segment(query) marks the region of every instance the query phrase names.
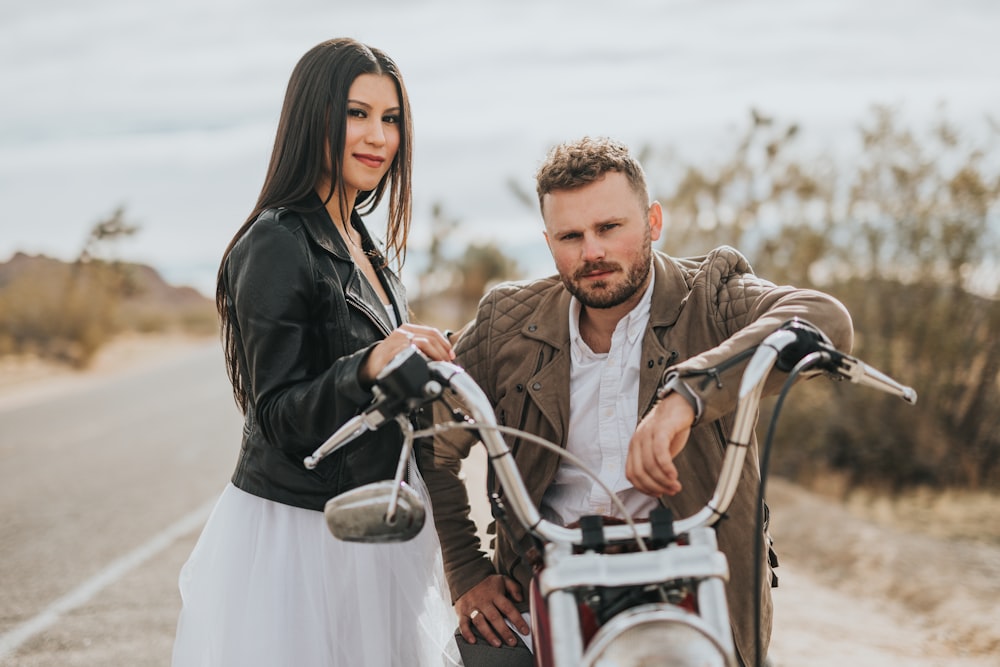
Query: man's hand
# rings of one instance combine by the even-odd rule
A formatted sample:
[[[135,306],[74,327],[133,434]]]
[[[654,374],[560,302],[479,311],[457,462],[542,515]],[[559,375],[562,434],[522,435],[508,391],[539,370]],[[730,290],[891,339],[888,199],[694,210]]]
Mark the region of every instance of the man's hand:
[[[502,575],[491,575],[469,590],[455,602],[454,607],[459,619],[459,628],[462,635],[469,644],[476,644],[476,636],[473,631],[472,626],[491,644],[496,647],[501,646],[501,641],[512,646],[517,645],[517,638],[505,622],[505,617],[523,634],[529,633],[529,627],[511,600],[522,601],[523,597],[520,585],[514,580]]]
[[[658,403],[639,423],[630,441],[626,464],[626,477],[638,491],[651,496],[676,495],[682,488],[673,460],[685,446],[696,415],[690,404],[681,396],[671,393]]]

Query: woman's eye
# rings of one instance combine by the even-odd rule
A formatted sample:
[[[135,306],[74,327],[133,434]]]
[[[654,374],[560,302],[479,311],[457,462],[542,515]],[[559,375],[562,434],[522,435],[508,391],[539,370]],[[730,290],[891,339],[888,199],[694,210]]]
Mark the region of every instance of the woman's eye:
[[[383,117],[383,122],[391,124],[397,124],[401,122],[401,119],[399,115],[387,115]]]
[[[350,108],[347,113],[349,117],[360,118],[366,118],[367,114],[364,109],[356,108]]]

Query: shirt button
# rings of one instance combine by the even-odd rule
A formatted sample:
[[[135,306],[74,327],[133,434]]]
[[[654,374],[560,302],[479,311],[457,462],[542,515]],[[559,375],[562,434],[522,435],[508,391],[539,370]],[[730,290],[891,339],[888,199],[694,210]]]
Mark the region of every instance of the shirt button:
[[[532,384],[532,389],[538,391],[536,390],[540,390],[542,386],[541,383],[536,382]]]

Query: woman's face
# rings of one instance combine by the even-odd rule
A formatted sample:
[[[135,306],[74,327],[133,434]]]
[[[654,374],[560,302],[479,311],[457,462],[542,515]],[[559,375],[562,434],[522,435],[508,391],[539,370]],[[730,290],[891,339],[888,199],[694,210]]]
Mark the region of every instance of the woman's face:
[[[343,178],[348,202],[353,202],[358,191],[373,191],[387,172],[395,157],[401,141],[401,105],[394,80],[387,75],[361,74],[353,82],[348,92],[346,130],[343,163]]]

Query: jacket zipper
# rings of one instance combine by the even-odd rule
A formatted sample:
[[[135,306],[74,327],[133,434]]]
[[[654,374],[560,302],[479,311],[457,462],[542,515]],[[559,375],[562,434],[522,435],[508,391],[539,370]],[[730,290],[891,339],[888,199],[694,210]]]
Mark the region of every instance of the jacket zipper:
[[[727,444],[727,439],[723,431],[719,420],[713,421],[713,426],[717,437],[717,441],[724,454]]]
[[[370,319],[384,335],[388,336],[392,332],[385,325],[383,321],[379,319],[370,305],[348,293],[345,292],[345,298],[348,304],[353,305]]]

